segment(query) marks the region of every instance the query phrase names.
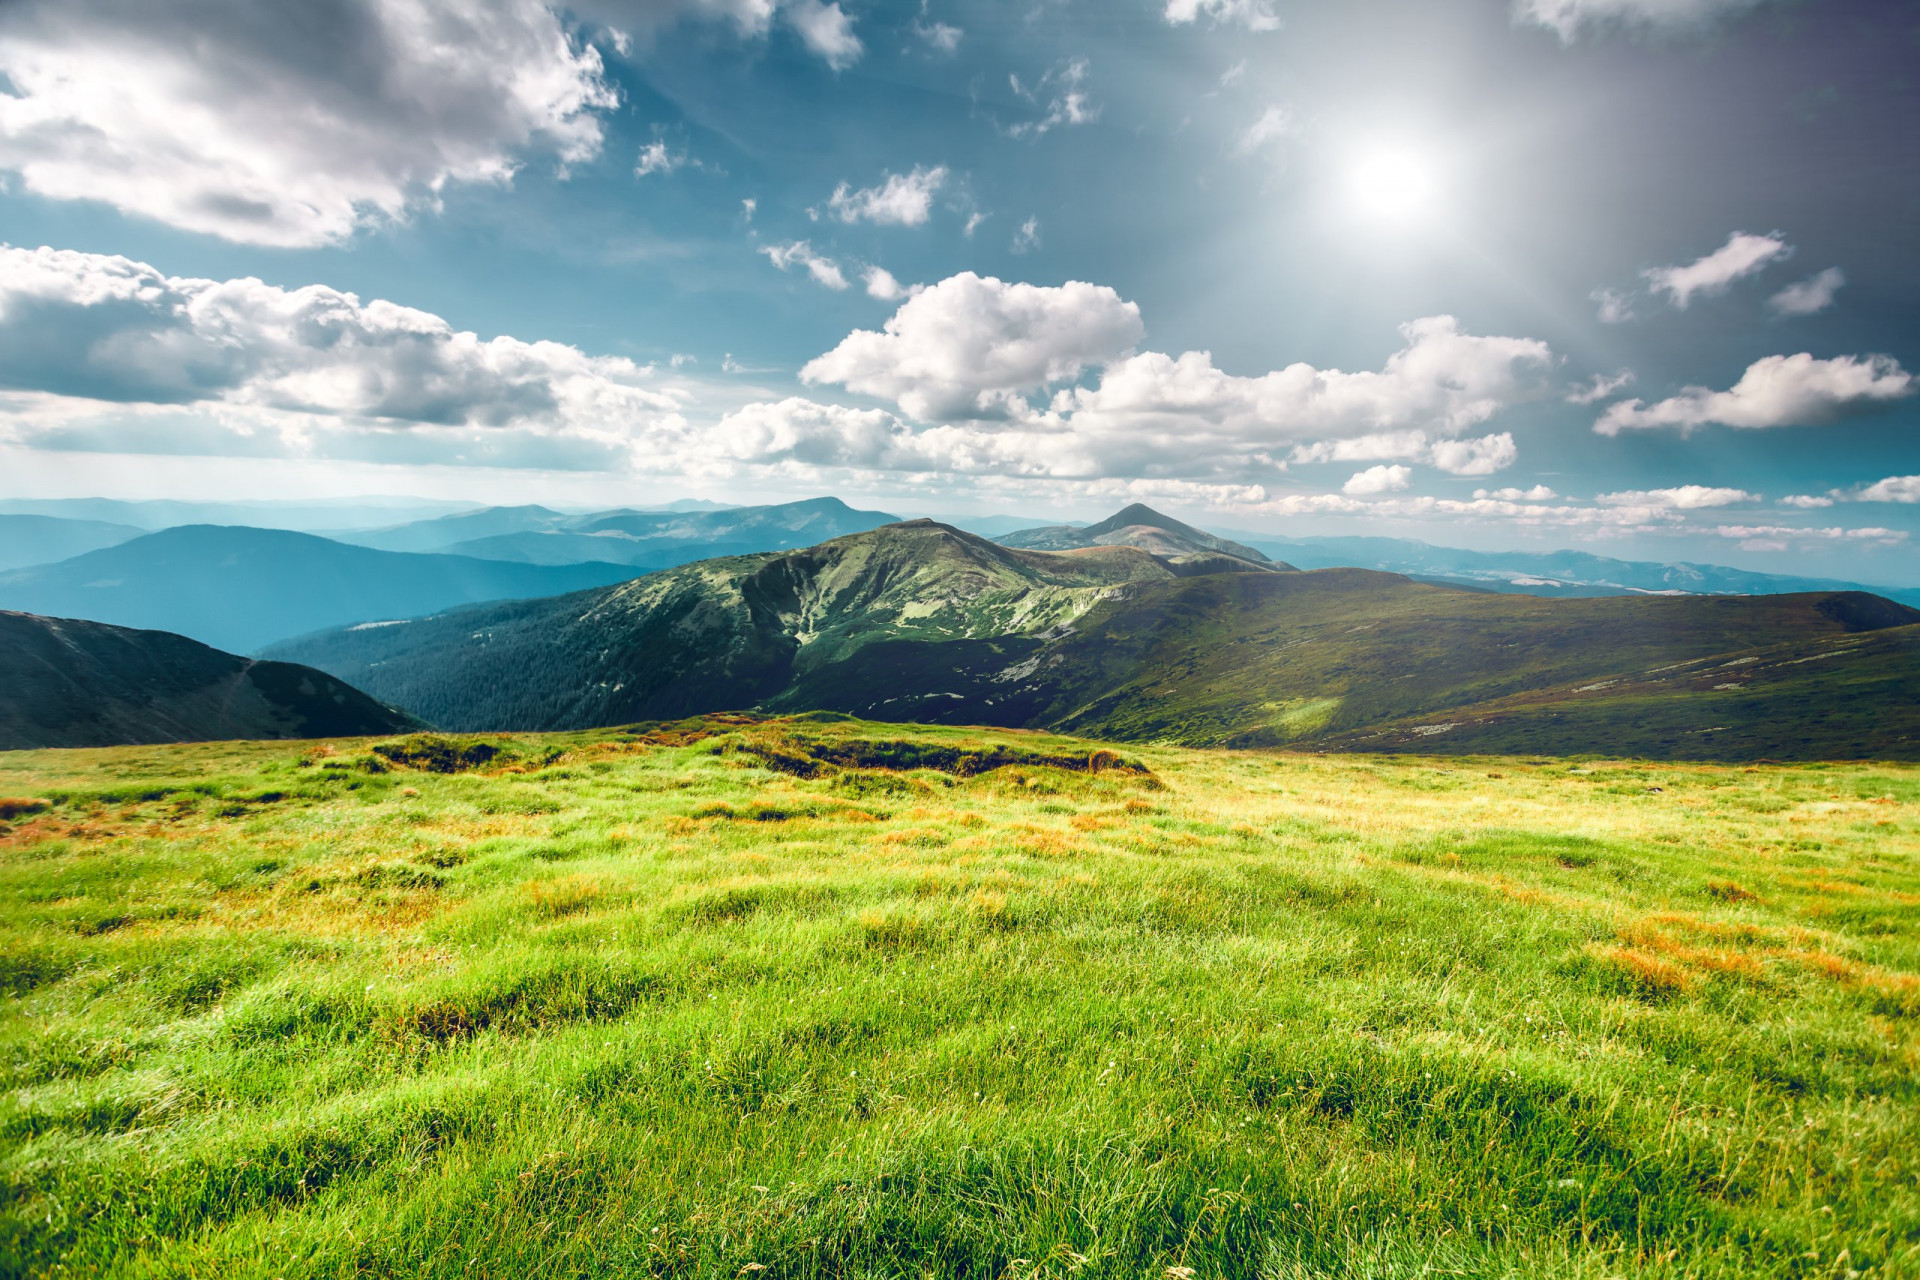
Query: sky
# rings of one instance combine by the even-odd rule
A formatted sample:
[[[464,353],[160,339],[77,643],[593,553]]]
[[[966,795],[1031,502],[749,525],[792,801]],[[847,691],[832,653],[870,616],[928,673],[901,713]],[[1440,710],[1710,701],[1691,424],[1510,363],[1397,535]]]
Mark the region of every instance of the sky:
[[[301,498],[379,493],[579,507],[836,496],[889,511],[1095,518],[1136,499],[1215,527],[1299,535],[1369,533],[1481,548],[1562,548],[1912,585],[1920,571],[1920,0],[576,0],[4,0],[0,24],[0,497]]]

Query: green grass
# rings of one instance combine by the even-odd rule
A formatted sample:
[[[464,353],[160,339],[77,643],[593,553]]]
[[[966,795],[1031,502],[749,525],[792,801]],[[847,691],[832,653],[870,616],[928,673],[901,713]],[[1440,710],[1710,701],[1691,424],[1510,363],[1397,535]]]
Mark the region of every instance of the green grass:
[[[1325,757],[1121,747],[1009,732],[874,725],[822,716],[434,743],[234,744],[0,755],[0,1274],[27,1276],[1100,1276],[1894,1277],[1920,1275],[1920,768],[1858,764],[1742,768],[1508,758]]]

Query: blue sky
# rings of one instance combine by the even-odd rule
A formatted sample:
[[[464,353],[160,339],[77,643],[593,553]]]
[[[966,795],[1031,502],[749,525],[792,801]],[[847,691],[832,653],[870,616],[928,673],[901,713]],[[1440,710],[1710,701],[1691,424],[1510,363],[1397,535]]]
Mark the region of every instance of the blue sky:
[[[1736,0],[1198,0],[867,3],[852,0],[593,0],[560,10],[536,0],[182,0],[15,0],[0,18],[0,485],[12,496],[296,496],[377,492],[584,505],[700,497],[744,501],[830,493],[891,510],[1093,517],[1135,498],[1217,525],[1293,533],[1382,533],[1480,547],[1577,545],[1604,553],[1913,582],[1920,520],[1920,4]]]

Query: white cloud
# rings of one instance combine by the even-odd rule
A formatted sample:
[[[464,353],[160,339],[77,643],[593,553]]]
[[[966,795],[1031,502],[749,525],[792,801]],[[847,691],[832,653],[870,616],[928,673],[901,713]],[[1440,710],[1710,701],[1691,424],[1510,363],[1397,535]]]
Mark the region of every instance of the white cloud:
[[[963,236],[970,239],[982,223],[992,215],[976,211],[969,215],[963,229]]]
[[[843,223],[851,224],[863,221],[881,225],[920,226],[929,220],[933,198],[945,182],[949,171],[943,166],[927,167],[917,166],[906,175],[888,173],[878,186],[853,191],[847,183],[839,183],[828,202],[829,211]]]
[[[1808,495],[1789,495],[1779,500],[1780,505],[1804,510],[1829,508],[1835,505],[1835,499],[1830,496]]]
[[[1724,246],[1690,264],[1649,269],[1642,273],[1655,293],[1665,293],[1674,307],[1685,310],[1696,295],[1716,295],[1724,292],[1735,282],[1764,270],[1767,266],[1791,255],[1792,249],[1778,232],[1761,235],[1735,231]]]
[[[1565,398],[1567,403],[1578,405],[1590,405],[1609,398],[1635,381],[1635,375],[1631,369],[1622,369],[1612,375],[1596,374],[1586,383],[1578,384],[1571,388]]]
[[[1137,305],[1123,301],[1113,289],[1077,281],[1054,287],[1010,283],[965,272],[937,283],[903,304],[881,331],[855,330],[834,349],[810,362],[800,371],[803,383],[844,385],[852,391],[896,400],[909,415],[928,420],[969,416],[989,411],[997,398],[1078,376],[1085,366],[1109,362],[1139,341],[1143,333]]]
[[[1598,495],[1596,502],[1610,506],[1657,507],[1683,511],[1714,508],[1761,501],[1761,496],[1741,489],[1695,485],[1684,485],[1675,487],[1643,491],[1625,491]]]
[[[1248,67],[1248,62],[1247,58],[1242,58],[1220,75],[1218,83],[1221,88],[1230,87],[1240,82],[1244,77]]]
[[[1430,461],[1439,469],[1455,475],[1478,476],[1494,474],[1512,465],[1518,458],[1517,445],[1509,432],[1474,439],[1434,441],[1429,450]]]
[[[1267,149],[1273,144],[1295,136],[1299,128],[1291,114],[1279,106],[1269,105],[1257,120],[1240,135],[1235,144],[1235,151],[1242,156],[1255,155]]]
[[[1318,440],[1293,448],[1291,462],[1312,463],[1368,461],[1402,461],[1422,463],[1453,474],[1487,476],[1517,462],[1518,450],[1511,433],[1500,433],[1466,440],[1436,439],[1426,431],[1417,429],[1367,434],[1340,439]]]
[[[1748,550],[1783,550],[1794,542],[1867,542],[1885,546],[1895,545],[1908,540],[1908,532],[1878,527],[1847,528],[1836,527],[1721,525],[1712,530],[1719,537],[1742,541]]]
[[[782,245],[764,245],[758,249],[782,272],[796,265],[804,268],[816,282],[838,292],[850,286],[840,266],[833,260],[816,254],[808,241],[797,241]]]
[[[946,23],[936,22],[916,22],[913,27],[914,33],[934,51],[946,57],[956,54],[964,34],[963,29]]]
[[[867,267],[862,277],[868,296],[883,301],[896,302],[923,291],[924,285],[905,286],[890,272],[882,267],[876,265]]]
[[[1620,324],[1636,318],[1631,295],[1615,288],[1603,287],[1593,291],[1589,297],[1598,304],[1598,319],[1605,324]]]
[[[1613,436],[1624,430],[1664,428],[1687,430],[1710,424],[1752,429],[1826,424],[1851,414],[1877,408],[1913,393],[1915,380],[1888,356],[1845,356],[1822,360],[1804,353],[1769,356],[1752,364],[1731,390],[1719,391],[1695,387],[1649,406],[1636,399],[1613,404],[1594,425],[1597,433]]]
[[[1028,253],[1040,247],[1041,242],[1040,225],[1037,217],[1029,217],[1020,225],[1010,245],[1010,252],[1017,255]]]
[[[323,428],[336,437],[356,432],[401,453],[414,448],[392,440],[395,428],[438,429],[437,439],[461,438],[484,454],[500,450],[483,442],[487,432],[509,429],[548,440],[544,455],[605,458],[642,429],[678,424],[682,398],[657,382],[650,369],[623,358],[592,356],[565,344],[478,337],[425,312],[316,285],[288,291],[248,277],[223,281],[170,277],[131,259],[66,251],[0,248],[0,384],[35,394],[48,418],[74,420],[112,416],[136,447],[142,423],[180,409],[142,406],[191,406],[204,415],[198,429],[226,436],[230,450],[247,438],[301,438]],[[14,414],[9,428],[16,434],[34,424]]]
[[[1827,309],[1833,304],[1836,293],[1846,283],[1844,273],[1838,268],[1828,268],[1806,279],[1787,286],[1769,299],[1768,305],[1778,315],[1795,317],[1816,314]]]
[[[186,230],[253,244],[307,248],[347,240],[358,228],[432,206],[450,183],[505,183],[529,155],[547,155],[566,165],[597,155],[604,134],[599,113],[617,102],[597,50],[574,39],[543,0],[337,0],[320,18],[302,6],[227,0],[185,5],[126,0],[15,0],[0,7],[0,71],[10,90],[0,94],[0,169],[15,171],[26,190],[57,200],[93,200]]]
[[[1037,104],[1043,96],[1047,98],[1045,112],[1039,119],[1021,122],[1009,127],[1006,132],[1011,138],[1038,137],[1060,127],[1089,124],[1098,120],[1102,108],[1092,103],[1084,88],[1090,73],[1090,64],[1085,57],[1075,57],[1063,61],[1044,74],[1038,84],[1030,88],[1023,86],[1017,75],[1009,77],[1014,94]]]
[[[1514,0],[1515,19],[1555,30],[1563,41],[1570,43],[1585,29],[1613,26],[1670,31],[1694,31],[1761,6],[1767,0]]]
[[[663,139],[657,138],[641,148],[635,171],[635,176],[648,176],[654,174],[670,174],[688,163],[688,156],[684,151],[678,152],[671,151]]]
[[[864,50],[862,43],[854,33],[851,18],[841,10],[839,3],[822,3],[818,0],[789,0],[783,11],[786,20],[809,50],[824,60],[836,71],[842,70],[859,60]]]
[[[751,223],[757,211],[757,200],[753,198],[744,198],[741,202],[744,222]]]
[[[1526,490],[1510,487],[1490,491],[1484,489],[1476,490],[1473,496],[1477,499],[1493,499],[1506,502],[1538,502],[1554,500],[1559,496],[1552,488],[1542,484],[1537,484]]]
[[[1343,485],[1343,493],[1350,496],[1366,496],[1405,491],[1411,487],[1413,473],[1408,466],[1380,464],[1355,474]]]
[[[1261,32],[1277,30],[1281,24],[1273,9],[1273,0],[1167,0],[1163,15],[1169,25],[1189,25],[1203,16],[1216,24],[1237,23],[1250,31]]]
[[[1920,503],[1920,474],[1896,477],[1889,477],[1863,488],[1855,497],[1855,501],[1886,502],[1908,504]]]

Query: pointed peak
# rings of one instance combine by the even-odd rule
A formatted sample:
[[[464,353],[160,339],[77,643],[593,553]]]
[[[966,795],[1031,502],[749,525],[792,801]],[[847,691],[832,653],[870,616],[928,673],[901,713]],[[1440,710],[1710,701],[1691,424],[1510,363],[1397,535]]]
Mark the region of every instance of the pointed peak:
[[[1080,532],[1087,537],[1095,537],[1129,527],[1147,526],[1180,533],[1191,534],[1197,532],[1189,526],[1163,514],[1141,503],[1132,503],[1101,522],[1083,528]]]

